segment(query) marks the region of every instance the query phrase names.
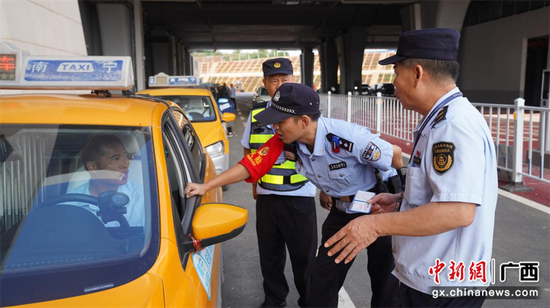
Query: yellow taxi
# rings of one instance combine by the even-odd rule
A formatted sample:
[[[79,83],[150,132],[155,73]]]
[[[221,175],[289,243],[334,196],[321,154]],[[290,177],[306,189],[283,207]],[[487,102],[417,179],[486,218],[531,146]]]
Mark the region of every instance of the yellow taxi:
[[[14,94],[0,97],[0,306],[58,307],[221,307],[222,268],[220,243],[239,235],[246,225],[248,213],[245,209],[223,203],[221,189],[211,191],[200,198],[186,198],[184,193],[185,183],[207,181],[216,175],[212,160],[205,152],[187,116],[177,104],[155,98],[137,96],[126,90],[134,86],[130,57],[63,57],[32,56],[10,44],[0,42],[0,89],[26,89],[93,90],[91,94]],[[122,95],[111,95],[110,90],[123,90]]]
[[[158,75],[149,77],[149,85],[150,89],[138,92],[138,94],[146,94],[163,99],[172,101],[181,107],[191,121],[202,143],[214,162],[217,175],[227,170],[229,166],[229,143],[226,134],[226,129],[223,124],[227,122],[231,122],[235,120],[235,113],[221,113],[210,91],[205,88],[200,88],[199,79],[194,76],[170,76],[160,72]]]

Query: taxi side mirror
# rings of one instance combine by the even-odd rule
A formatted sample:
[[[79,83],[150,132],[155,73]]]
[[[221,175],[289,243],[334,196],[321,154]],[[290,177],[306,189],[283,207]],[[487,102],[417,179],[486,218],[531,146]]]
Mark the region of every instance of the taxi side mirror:
[[[223,113],[222,117],[222,121],[226,122],[230,122],[234,121],[236,117],[234,113],[233,113],[225,112],[227,113]]]
[[[246,225],[248,216],[248,211],[243,208],[227,204],[215,203],[208,203],[199,206],[193,219],[192,225],[195,250],[226,241],[239,235],[244,229]]]

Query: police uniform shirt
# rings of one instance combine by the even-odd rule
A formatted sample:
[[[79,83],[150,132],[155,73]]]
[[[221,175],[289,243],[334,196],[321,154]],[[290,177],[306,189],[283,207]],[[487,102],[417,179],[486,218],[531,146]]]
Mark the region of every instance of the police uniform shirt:
[[[126,184],[118,187],[117,191],[126,194],[129,198],[129,203],[125,206],[128,212],[124,215],[131,227],[137,226],[141,227],[145,225],[144,204],[143,186],[128,180]],[[91,195],[89,190],[90,186],[90,180],[66,193]],[[99,211],[99,207],[88,203],[80,202],[73,202],[72,204],[84,208],[92,213],[96,216]],[[120,226],[119,221],[111,221],[104,225],[108,227],[115,227]]]
[[[374,168],[378,168],[382,171],[390,171],[393,153],[392,145],[371,133],[368,128],[340,120],[320,117],[318,121],[313,154],[308,150],[306,144],[298,143],[297,151],[300,158],[296,165],[298,172],[306,177],[325,193],[333,197],[341,197],[355,195],[358,190],[368,190],[374,187],[376,183]],[[326,137],[329,133],[338,136],[342,142],[338,153],[332,150],[332,144]]]
[[[477,204],[474,221],[470,226],[456,229],[436,235],[421,237],[393,236],[393,248],[396,267],[393,273],[401,282],[414,289],[430,295],[433,287],[438,286],[435,282],[435,276],[429,274],[429,268],[435,266],[437,258],[447,266],[439,274],[440,286],[477,286],[486,287],[490,280],[490,266],[495,213],[498,192],[496,155],[492,137],[484,118],[466,98],[458,97],[446,105],[425,127],[414,150],[407,170],[406,187],[400,211],[406,211],[431,202],[460,202]],[[482,283],[479,279],[473,282],[469,280],[469,268],[472,262],[485,261],[487,283]],[[464,281],[449,281],[450,261],[464,264]],[[435,105],[459,91],[456,87],[442,97]],[[415,131],[415,136],[418,132],[421,122]]]
[[[296,190],[288,191],[276,191],[263,188],[258,184],[256,188],[256,193],[260,195],[268,195],[272,194],[288,196],[315,197],[316,193],[316,189],[314,185],[309,181],[300,188]],[[241,142],[242,146],[250,150],[250,146],[251,120],[251,114],[249,114]],[[277,160],[275,164],[280,164],[285,163],[286,159],[283,151]],[[270,100],[266,106],[266,107],[267,108],[270,104]],[[274,130],[273,134],[276,134]]]

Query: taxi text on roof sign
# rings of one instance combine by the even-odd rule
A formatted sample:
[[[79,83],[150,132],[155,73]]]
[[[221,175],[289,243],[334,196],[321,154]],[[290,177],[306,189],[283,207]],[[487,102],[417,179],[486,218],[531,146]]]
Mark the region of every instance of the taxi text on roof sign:
[[[198,77],[194,76],[170,76],[162,72],[154,76],[149,76],[149,87],[183,87],[198,86],[200,83]]]
[[[0,89],[54,89],[125,90],[133,87],[134,81],[131,57],[99,56],[66,57],[62,56],[30,56],[27,51],[21,50],[8,42],[0,42]]]

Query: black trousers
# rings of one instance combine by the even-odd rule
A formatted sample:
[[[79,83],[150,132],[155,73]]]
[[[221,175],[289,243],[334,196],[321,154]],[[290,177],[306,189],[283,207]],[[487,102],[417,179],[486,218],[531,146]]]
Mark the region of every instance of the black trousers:
[[[435,298],[431,295],[423,293],[409,287],[401,282],[399,287],[400,299],[402,307],[466,307],[470,308],[481,307],[485,301],[485,297],[467,297],[445,298]]]
[[[333,205],[329,214],[322,227],[322,239],[315,262],[311,277],[311,289],[310,296],[308,300],[308,307],[338,307],[338,292],[343,285],[348,271],[351,267],[355,259],[345,265],[343,261],[337,265],[334,261],[338,253],[330,258],[327,254],[330,248],[324,248],[324,243],[350,221],[365,214],[347,214],[337,209],[333,200]],[[399,283],[396,277],[391,274],[394,267],[394,261],[391,249],[391,237],[388,236],[379,238],[367,248],[368,258],[368,271],[370,276],[372,293],[371,303],[370,307],[399,307]]]
[[[284,273],[286,258],[286,248],[288,248],[296,287],[300,296],[298,302],[301,307],[305,306],[309,291],[309,279],[315,258],[316,248],[318,244],[316,214],[314,197],[303,197],[272,195],[258,195],[256,205],[256,227],[258,240],[261,269],[264,281],[263,285],[265,296],[265,303],[271,306],[276,306],[284,302],[289,292],[289,288]]]

